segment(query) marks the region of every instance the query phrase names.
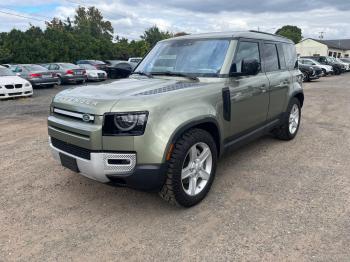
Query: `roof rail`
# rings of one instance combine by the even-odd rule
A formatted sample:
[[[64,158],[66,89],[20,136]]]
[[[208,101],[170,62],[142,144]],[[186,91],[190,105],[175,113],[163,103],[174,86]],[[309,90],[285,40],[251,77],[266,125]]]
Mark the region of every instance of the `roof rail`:
[[[258,33],[269,35],[273,36],[277,37],[275,36],[279,37],[290,40],[291,39],[287,39],[289,38],[283,36],[270,33],[266,32],[259,31],[255,30],[249,30],[249,32]]]

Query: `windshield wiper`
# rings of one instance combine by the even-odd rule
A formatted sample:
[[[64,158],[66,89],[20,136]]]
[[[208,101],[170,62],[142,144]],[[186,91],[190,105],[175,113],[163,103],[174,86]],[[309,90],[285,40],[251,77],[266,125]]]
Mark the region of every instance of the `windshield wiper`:
[[[166,71],[164,72],[153,72],[150,74],[154,75],[158,75],[173,76],[177,76],[187,78],[194,81],[199,81],[199,78],[195,76],[192,76],[185,74],[177,72]]]
[[[139,71],[135,72],[130,73],[132,74],[136,74],[144,76],[147,76],[149,78],[153,78],[152,74],[147,73]]]

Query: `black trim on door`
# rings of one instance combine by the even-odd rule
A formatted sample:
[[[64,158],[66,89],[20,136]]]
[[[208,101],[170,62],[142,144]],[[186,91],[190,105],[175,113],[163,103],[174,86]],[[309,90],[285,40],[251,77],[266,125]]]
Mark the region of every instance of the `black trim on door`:
[[[227,121],[231,121],[231,102],[230,89],[227,87],[226,87],[222,89],[223,108],[223,118]]]

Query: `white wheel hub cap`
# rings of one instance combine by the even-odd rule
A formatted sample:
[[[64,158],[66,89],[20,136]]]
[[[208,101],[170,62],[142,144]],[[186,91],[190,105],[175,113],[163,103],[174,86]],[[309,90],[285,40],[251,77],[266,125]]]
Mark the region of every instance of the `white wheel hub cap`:
[[[212,170],[212,154],[210,148],[207,144],[200,142],[192,146],[187,153],[183,164],[181,176],[181,180],[184,191],[190,196],[194,196],[200,193],[204,189],[208,182],[210,178]]]
[[[289,118],[289,130],[290,134],[295,135],[293,134],[297,131],[299,123],[299,117],[300,119],[299,112],[299,106],[298,108],[297,104],[294,104],[291,110]]]

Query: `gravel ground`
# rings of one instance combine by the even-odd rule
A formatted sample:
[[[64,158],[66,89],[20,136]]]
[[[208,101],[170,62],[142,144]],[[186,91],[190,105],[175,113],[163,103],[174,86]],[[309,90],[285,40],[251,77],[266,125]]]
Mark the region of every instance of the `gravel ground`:
[[[296,139],[290,142],[283,142],[267,137],[258,140],[237,151],[225,155],[220,161],[216,179],[208,196],[201,204],[190,209],[184,209],[171,206],[164,202],[155,194],[107,186],[70,172],[54,162],[49,153],[46,118],[51,97],[62,88],[36,90],[34,98],[0,101],[0,261],[106,261],[110,260],[151,261],[234,261],[350,261],[350,102],[350,73],[340,76],[323,78],[319,81],[305,84],[305,104],[300,132]]]

